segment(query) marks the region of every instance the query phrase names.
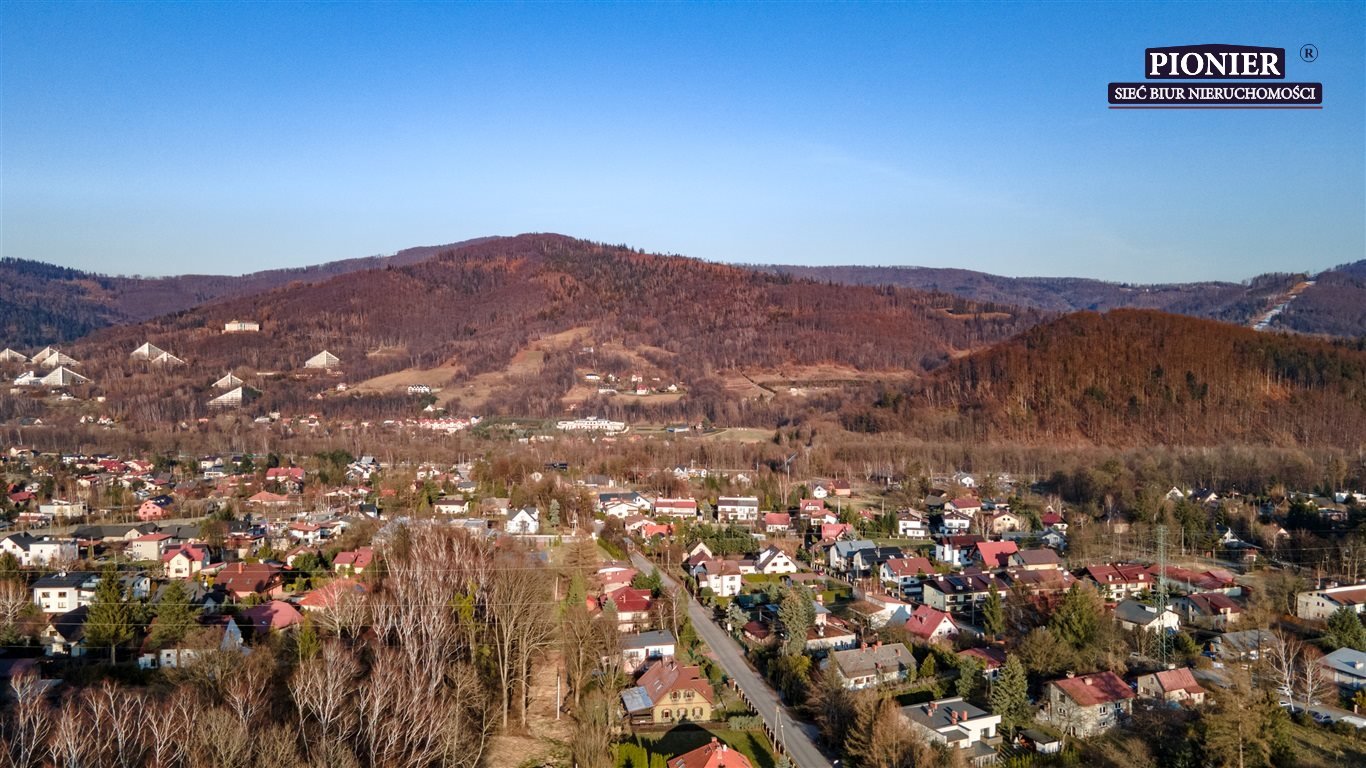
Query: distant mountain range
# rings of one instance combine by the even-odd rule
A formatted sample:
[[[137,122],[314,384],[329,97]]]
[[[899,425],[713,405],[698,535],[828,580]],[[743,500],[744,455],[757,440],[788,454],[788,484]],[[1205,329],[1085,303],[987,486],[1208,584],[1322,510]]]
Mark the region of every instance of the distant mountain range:
[[[1294,294],[1294,299],[1270,319],[1268,328],[1352,338],[1366,335],[1366,260],[1317,274],[1265,274],[1242,283],[1214,282],[1131,285],[1080,278],[1006,277],[962,269],[913,267],[750,265],[744,268],[818,281],[867,286],[888,285],[949,294],[996,305],[1010,305],[1060,313],[1121,308],[1147,308],[1250,326]],[[421,263],[443,252],[496,238],[483,238],[451,244],[410,248],[392,255],[347,259],[303,268],[271,270],[236,276],[196,275],[150,278],[101,275],[22,259],[0,259],[0,343],[16,347],[68,342],[102,328],[147,320],[224,299],[255,295],[296,283],[316,283],[342,275],[390,266],[401,267]]]
[[[475,240],[447,245],[410,248],[389,256],[375,256],[342,260],[301,268],[270,270],[236,276],[194,275],[152,278],[101,275],[39,262],[12,258],[0,259],[0,343],[13,347],[46,345],[74,340],[103,327],[138,322],[196,307],[219,299],[257,294],[297,282],[316,282],[344,274],[387,266],[401,266],[418,263],[444,250],[479,241]]]
[[[1366,335],[1366,259],[1312,275],[1304,273],[1269,273],[1241,282],[1210,282],[1134,285],[1080,278],[1006,277],[963,269],[911,267],[754,265],[755,269],[823,281],[862,285],[888,285],[948,293],[974,300],[1042,309],[1062,313],[1085,310],[1100,311],[1122,308],[1152,309],[1252,326],[1294,295],[1283,311],[1273,314],[1267,327],[1271,329],[1354,338]]]
[[[1092,281],[1000,278],[973,273],[938,274],[937,291],[893,285],[937,273],[926,270],[746,268],[539,233],[406,251],[394,256],[228,278],[106,278],[29,262],[3,263],[6,327],[30,333],[0,341],[28,353],[65,335],[81,337],[63,345],[105,400],[99,414],[151,428],[212,417],[213,382],[230,372],[260,393],[245,413],[282,412],[369,419],[416,412],[424,385],[452,413],[548,418],[576,412],[636,422],[694,422],[771,427],[807,419],[836,420],[849,431],[911,433],[928,439],[1203,444],[1231,441],[1357,446],[1366,430],[1366,338],[1347,341],[1274,333],[1170,313],[1212,314],[1246,324],[1304,323],[1347,330],[1362,319],[1360,263],[1314,276],[1268,276],[1243,284],[1135,288]],[[40,397],[0,399],[0,420],[38,413]],[[183,365],[155,365],[129,355],[148,342],[184,361]],[[325,349],[340,361],[327,373],[304,365]],[[256,321],[259,333],[224,333],[229,320]],[[1109,312],[1067,312],[1081,300]],[[1157,309],[1111,308],[1125,298]],[[2,366],[11,377],[24,369],[18,362]],[[971,291],[1012,301],[956,295]]]

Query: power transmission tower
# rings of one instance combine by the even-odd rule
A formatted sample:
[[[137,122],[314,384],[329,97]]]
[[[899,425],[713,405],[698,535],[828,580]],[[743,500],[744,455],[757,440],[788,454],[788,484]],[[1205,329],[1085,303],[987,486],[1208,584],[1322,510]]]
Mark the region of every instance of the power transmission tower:
[[[1156,526],[1158,570],[1156,582],[1156,609],[1158,614],[1159,630],[1159,659],[1162,669],[1166,669],[1168,660],[1168,639],[1164,622],[1168,599],[1166,582],[1167,562],[1167,551],[1166,528],[1165,524]]]

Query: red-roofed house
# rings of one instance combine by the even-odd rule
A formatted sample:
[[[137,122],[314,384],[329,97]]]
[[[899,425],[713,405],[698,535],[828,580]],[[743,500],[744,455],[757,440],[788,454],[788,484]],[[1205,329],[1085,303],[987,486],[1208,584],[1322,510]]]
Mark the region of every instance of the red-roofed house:
[[[302,596],[298,601],[301,608],[311,611],[321,611],[328,610],[336,606],[339,602],[351,597],[362,595],[366,592],[364,585],[350,579],[343,578],[334,580]]]
[[[984,568],[991,569],[1005,568],[1010,565],[1011,557],[1018,552],[1018,547],[1015,541],[983,541],[976,544],[976,560],[981,563]]]
[[[713,737],[710,743],[667,761],[668,768],[752,768],[750,761],[742,754],[730,748],[725,744]]]
[[[851,525],[842,523],[823,523],[820,527],[822,541],[835,541],[841,538],[852,538],[855,534],[853,527]]]
[[[290,503],[291,499],[287,496],[266,491],[261,491],[248,498],[248,503],[255,506],[277,507],[281,507]]]
[[[772,512],[768,512],[763,515],[762,524],[765,531],[770,534],[785,534],[791,529],[791,517],[788,513]]]
[[[1134,564],[1122,564],[1114,565],[1107,563],[1089,566],[1084,569],[1085,576],[1095,583],[1100,594],[1109,602],[1118,602],[1133,595],[1150,590],[1154,585],[1154,579],[1145,566]]]
[[[284,601],[274,600],[246,609],[240,615],[249,621],[255,632],[259,635],[265,634],[272,630],[279,631],[284,631],[302,622],[303,616],[295,607]]]
[[[295,467],[275,467],[267,470],[265,477],[267,482],[284,483],[302,486],[305,478],[305,472],[303,468]]]
[[[959,629],[949,614],[926,605],[919,605],[906,622],[904,627],[908,633],[924,642],[930,643],[953,638],[959,634]]]
[[[164,553],[161,557],[166,578],[181,579],[187,579],[198,573],[210,564],[210,558],[206,547],[185,544]]]
[[[251,564],[238,562],[227,565],[215,576],[215,584],[223,587],[237,599],[244,599],[251,595],[262,595],[277,596],[281,591],[282,580],[279,567],[263,563]]]
[[[996,647],[980,647],[966,649],[958,652],[959,658],[972,658],[982,665],[984,678],[989,681],[993,681],[997,679],[1007,660],[1006,652]]]
[[[631,721],[658,724],[670,724],[689,721],[696,722],[711,720],[715,692],[697,666],[681,666],[672,657],[654,662],[641,676],[636,687],[623,692],[622,698]]]
[[[879,570],[880,580],[885,583],[895,585],[902,594],[913,596],[921,591],[920,587],[922,579],[936,573],[934,566],[928,559],[922,556],[893,558],[884,561]]]
[[[960,497],[952,500],[945,506],[950,510],[959,512],[968,515],[975,515],[981,512],[982,508],[980,500],[972,497]]]
[[[374,556],[372,546],[362,546],[355,550],[338,552],[333,561],[334,572],[340,573],[348,573],[356,575],[362,574],[371,563]]]
[[[1177,599],[1174,604],[1175,609],[1185,623],[1205,629],[1224,631],[1237,623],[1243,612],[1243,606],[1229,596],[1219,592],[1191,594]]]
[[[1045,687],[1045,701],[1039,717],[1061,729],[1069,736],[1085,738],[1099,734],[1112,728],[1132,712],[1132,704],[1135,694],[1125,682],[1112,672],[1107,671],[1093,674],[1066,678],[1049,682]]]
[[[1206,692],[1195,680],[1192,670],[1188,668],[1178,668],[1141,676],[1137,678],[1138,696],[1145,698],[1153,698],[1168,702],[1187,702],[1198,705],[1204,702]]]
[[[638,589],[627,586],[619,588],[603,596],[601,600],[603,607],[610,603],[617,611],[619,630],[625,632],[634,632],[648,629],[650,608],[652,604],[650,589]]]

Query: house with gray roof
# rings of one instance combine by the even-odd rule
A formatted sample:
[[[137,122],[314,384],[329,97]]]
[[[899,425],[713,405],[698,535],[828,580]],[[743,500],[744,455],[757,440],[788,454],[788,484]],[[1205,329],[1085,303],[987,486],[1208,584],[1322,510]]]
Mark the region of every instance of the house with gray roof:
[[[1319,663],[1329,672],[1331,679],[1341,687],[1351,690],[1356,690],[1366,687],[1366,653],[1349,648],[1341,648],[1322,657]]]
[[[877,644],[844,651],[833,651],[827,658],[824,664],[826,668],[833,668],[846,688],[854,690],[872,687],[885,683],[901,682],[908,679],[915,668],[915,660],[909,649],[902,643]]]

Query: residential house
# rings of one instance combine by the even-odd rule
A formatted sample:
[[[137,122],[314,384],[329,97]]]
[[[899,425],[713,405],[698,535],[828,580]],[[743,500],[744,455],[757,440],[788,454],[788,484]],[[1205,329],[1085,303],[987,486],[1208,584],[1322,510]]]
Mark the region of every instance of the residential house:
[[[689,498],[657,498],[654,502],[654,513],[658,516],[665,516],[689,519],[696,519],[699,513],[697,499]]]
[[[783,575],[795,573],[799,570],[794,560],[782,550],[774,546],[769,546],[759,554],[756,560],[755,571],[760,574],[769,575]]]
[[[73,501],[55,498],[45,504],[40,504],[38,509],[41,513],[49,515],[58,520],[78,518],[86,516],[89,509],[84,501]]]
[[[74,539],[49,536],[35,536],[26,532],[10,534],[0,541],[0,551],[13,554],[21,566],[30,567],[72,562],[79,557],[79,547]]]
[[[832,668],[846,688],[856,690],[874,687],[878,685],[905,681],[915,666],[915,658],[903,643],[876,644],[855,649],[831,652],[823,665],[827,668]]]
[[[889,560],[903,558],[905,553],[900,547],[875,547],[856,548],[852,553],[849,574],[858,577],[875,576],[879,574],[883,563]]]
[[[976,552],[977,544],[984,541],[982,537],[970,534],[941,536],[937,541],[934,550],[935,561],[945,563],[955,568],[962,568],[971,563]]]
[[[824,522],[819,525],[820,539],[823,542],[833,542],[842,539],[853,539],[856,534],[856,532],[852,525],[844,523],[832,522]]]
[[[354,550],[344,551],[337,553],[333,560],[333,570],[340,574],[358,575],[363,574],[373,561],[374,555],[372,546],[362,546]]]
[[[83,605],[50,617],[49,622],[41,637],[45,656],[56,656],[60,655],[78,657],[85,655],[87,649],[84,641],[86,624],[88,616],[88,606]]]
[[[851,572],[855,568],[854,560],[855,554],[860,550],[868,549],[872,550],[878,548],[871,540],[842,540],[836,542],[828,548],[827,552],[829,569],[833,572],[842,574]]]
[[[1083,738],[1094,736],[1109,730],[1131,714],[1135,694],[1125,682],[1112,672],[1106,671],[1088,675],[1072,676],[1045,684],[1044,702],[1038,719],[1052,724],[1069,736]]]
[[[955,511],[968,516],[975,516],[982,512],[982,503],[979,499],[972,497],[959,497],[951,500],[945,506],[945,511]]]
[[[770,535],[784,535],[790,531],[791,527],[791,517],[788,513],[772,512],[768,512],[763,515],[762,523],[764,531]]]
[[[958,637],[959,628],[948,613],[931,607],[927,605],[920,605],[914,611],[904,625],[905,630],[911,635],[926,643],[933,643]]]
[[[202,615],[197,619],[202,628],[181,642],[158,648],[145,644],[138,659],[138,666],[142,669],[168,668],[173,669],[190,665],[206,653],[219,652],[236,652],[246,656],[250,651],[245,645],[241,630],[232,617],[225,615]]]
[[[682,666],[670,657],[651,663],[637,682],[637,686],[622,692],[622,700],[629,718],[633,723],[664,725],[686,722],[703,722],[711,719],[715,695],[710,684],[697,666]]]
[[[160,561],[164,548],[169,545],[173,537],[166,533],[150,533],[137,537],[128,543],[128,553],[134,560],[149,561]]]
[[[849,481],[837,479],[830,482],[827,487],[828,491],[833,495],[837,497],[850,497],[852,494],[852,488]]]
[[[898,536],[906,538],[921,540],[928,538],[929,534],[925,513],[914,510],[903,510],[898,513]]]
[[[879,572],[880,581],[885,584],[894,585],[902,596],[918,598],[921,593],[921,583],[923,579],[936,573],[933,564],[925,557],[903,557],[886,559],[881,565]]]
[[[709,589],[719,597],[731,597],[740,593],[742,586],[742,576],[739,564],[732,560],[722,560],[713,558],[702,561],[693,570],[693,574],[697,581],[699,590],[704,588]]]
[[[814,620],[807,632],[806,651],[816,653],[833,650],[845,650],[855,648],[858,643],[857,636],[852,627],[834,615],[817,599],[813,602]]]
[[[726,743],[718,741],[717,737],[712,737],[710,742],[667,761],[667,768],[754,768],[745,755],[729,747]]]
[[[651,623],[650,610],[652,603],[651,591],[647,589],[640,589],[624,586],[604,595],[599,602],[604,609],[610,605],[616,612],[619,630],[623,632],[637,632],[647,629]]]
[[[1121,628],[1131,631],[1140,629],[1149,632],[1168,633],[1178,631],[1180,624],[1178,613],[1168,608],[1159,614],[1157,608],[1133,599],[1126,599],[1115,606],[1114,615]]]
[[[176,548],[166,551],[160,558],[166,578],[173,579],[188,579],[199,573],[210,565],[210,557],[207,547],[195,545],[183,544]]]
[[[61,614],[89,604],[99,580],[97,574],[86,572],[58,572],[41,576],[34,582],[31,588],[34,603],[46,614]]]
[[[922,704],[901,707],[901,716],[925,742],[947,745],[951,749],[961,750],[967,763],[974,766],[991,765],[998,761],[996,748],[1000,743],[998,732],[1002,719],[965,701],[960,697],[935,700]]]
[[[757,497],[748,496],[746,497],[719,497],[716,509],[719,521],[737,523],[752,523],[758,520],[759,514],[759,503]]]
[[[1107,563],[1088,566],[1083,570],[1084,576],[1094,583],[1100,595],[1109,602],[1117,602],[1136,595],[1147,592],[1154,587],[1154,577],[1145,566],[1134,564],[1111,564]]]
[[[1341,687],[1350,690],[1359,690],[1366,687],[1366,653],[1349,648],[1340,648],[1320,658],[1319,663],[1328,672],[1331,679]]]
[[[1191,669],[1182,667],[1139,676],[1136,680],[1138,698],[1155,699],[1168,703],[1188,703],[1196,705],[1203,704],[1206,697],[1206,691],[1198,684]]]
[[[1360,615],[1366,608],[1366,583],[1357,585],[1340,586],[1314,590],[1298,593],[1296,600],[1296,614],[1300,619],[1325,620],[1339,609],[1345,607]]]
[[[136,512],[136,516],[139,521],[145,522],[169,519],[171,515],[170,509],[171,505],[169,497],[163,498],[144,500]]]
[[[940,532],[946,535],[959,535],[966,534],[971,530],[973,523],[973,517],[964,513],[955,511],[946,511],[941,515],[939,528]]]
[[[442,497],[433,502],[433,510],[438,514],[457,516],[468,514],[470,510],[470,505],[468,501],[462,498],[446,497]]]
[[[982,666],[982,674],[985,680],[993,682],[998,678],[1007,661],[1006,652],[996,646],[970,648],[958,652],[957,657],[974,660]]]
[[[652,505],[648,499],[635,491],[602,493],[598,495],[597,506],[598,510],[606,516],[623,519],[629,516],[650,512]]]
[[[1015,568],[1026,570],[1050,571],[1059,569],[1063,563],[1055,550],[1043,548],[1020,550],[1010,557],[1010,565]]]
[[[1224,633],[1213,637],[1209,643],[1209,652],[1216,660],[1227,663],[1259,661],[1265,649],[1270,648],[1277,640],[1269,630],[1259,629],[1251,629]]]
[[[243,610],[239,615],[249,623],[255,635],[260,636],[265,635],[272,631],[286,631],[302,623],[304,617],[292,604],[278,600],[272,600]]]
[[[979,541],[976,545],[973,560],[981,565],[983,569],[992,570],[1001,569],[1009,566],[1013,557],[1018,553],[1018,545],[1013,541]]]
[[[970,623],[976,623],[977,618],[993,587],[1004,600],[1009,594],[1009,585],[999,578],[990,574],[976,573],[942,574],[922,581],[923,604],[957,616],[967,616]]]
[[[242,600],[252,595],[263,596],[278,596],[282,591],[282,578],[279,567],[266,563],[251,564],[239,562],[229,564],[217,573],[214,581],[215,585],[221,587],[235,599]]]
[[[363,596],[366,591],[365,585],[350,578],[338,578],[308,592],[300,597],[298,601],[298,606],[306,611],[327,612],[351,604],[352,600]]]
[[[676,641],[672,633],[666,630],[658,630],[627,635],[621,639],[623,670],[632,676],[639,672],[650,662],[673,657],[676,651]]]
[[[1226,631],[1237,624],[1244,611],[1243,606],[1231,597],[1218,592],[1196,593],[1178,598],[1172,603],[1185,624],[1198,628],[1209,630]]]
[[[987,528],[993,535],[1000,535],[1010,532],[1027,530],[1028,526],[1023,518],[1018,514],[1012,511],[999,511],[992,514],[987,523]]]
[[[534,535],[539,533],[540,521],[540,514],[539,509],[532,507],[524,507],[519,509],[509,511],[504,525],[506,533],[517,534]]]

